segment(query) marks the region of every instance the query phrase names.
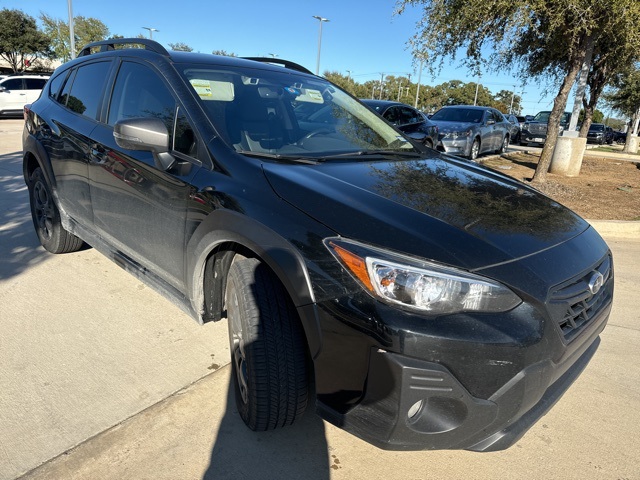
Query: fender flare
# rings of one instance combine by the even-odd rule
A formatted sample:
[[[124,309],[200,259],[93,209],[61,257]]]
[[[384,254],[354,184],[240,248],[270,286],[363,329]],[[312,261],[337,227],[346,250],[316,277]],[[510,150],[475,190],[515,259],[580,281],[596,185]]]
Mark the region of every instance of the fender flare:
[[[312,357],[319,351],[321,334],[319,323],[315,308],[315,300],[310,280],[303,257],[291,243],[263,224],[242,214],[228,210],[215,210],[199,225],[187,245],[186,272],[187,290],[200,324],[204,322],[205,304],[204,286],[205,268],[211,252],[224,243],[235,243],[249,249],[272,269],[284,286],[298,311],[304,328]]]
[[[23,176],[27,185],[29,181],[29,176],[27,168],[28,161],[26,161],[27,155],[31,155],[35,160],[41,169],[51,189],[57,202],[56,191],[57,185],[55,179],[49,156],[43,145],[30,133],[24,140],[23,151]]]

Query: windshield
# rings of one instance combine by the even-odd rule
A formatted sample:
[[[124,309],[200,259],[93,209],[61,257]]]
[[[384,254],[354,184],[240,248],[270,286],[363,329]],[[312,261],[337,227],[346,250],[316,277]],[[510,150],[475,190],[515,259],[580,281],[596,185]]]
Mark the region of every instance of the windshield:
[[[443,108],[434,114],[431,118],[432,121],[446,121],[453,122],[476,123],[481,123],[483,116],[483,111],[478,109],[456,108]]]
[[[209,65],[191,65],[182,70],[197,95],[206,113],[223,139],[237,151],[288,157],[320,157],[340,153],[388,150],[415,151],[410,142],[365,106],[323,79],[300,73],[281,72],[257,68],[226,67]]]
[[[604,131],[604,129],[605,129],[603,124],[592,124],[589,129],[591,131]]]
[[[551,112],[549,111],[544,111],[536,114],[533,120],[537,122],[544,123],[548,123]],[[570,122],[571,114],[566,112],[564,112],[561,117],[560,123],[565,124]]]

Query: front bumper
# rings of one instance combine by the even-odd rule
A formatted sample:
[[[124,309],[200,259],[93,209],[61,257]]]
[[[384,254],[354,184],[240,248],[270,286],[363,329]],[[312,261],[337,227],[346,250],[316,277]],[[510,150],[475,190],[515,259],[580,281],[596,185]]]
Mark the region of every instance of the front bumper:
[[[520,371],[506,384],[487,399],[474,397],[448,369],[437,363],[428,362],[378,349],[371,354],[365,395],[357,406],[342,414],[319,403],[318,411],[326,420],[383,449],[390,450],[463,449],[488,452],[506,449],[515,443],[553,406],[585,368],[599,346],[599,335],[606,323],[610,307],[593,323],[589,336],[574,353],[559,364],[549,359],[530,365]]]
[[[543,144],[546,140],[546,133],[534,133],[524,130],[523,129],[520,142],[525,143],[538,143]]]
[[[443,137],[441,134],[439,143],[437,149],[446,153],[463,157],[469,156],[471,147],[470,137],[459,137],[455,138],[447,137]]]

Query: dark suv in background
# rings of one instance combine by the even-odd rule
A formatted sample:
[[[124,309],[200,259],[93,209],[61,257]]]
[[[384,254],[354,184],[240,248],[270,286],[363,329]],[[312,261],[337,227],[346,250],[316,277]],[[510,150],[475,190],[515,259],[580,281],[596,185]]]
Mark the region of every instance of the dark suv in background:
[[[170,51],[147,39],[120,39],[87,45],[78,58],[57,68],[39,99],[25,109],[24,171],[35,229],[43,246],[52,253],[72,252],[87,243],[182,307],[200,323],[228,318],[233,382],[238,412],[250,429],[267,430],[290,424],[302,415],[311,400],[324,418],[382,448],[499,450],[512,445],[564,393],[595,352],[610,312],[613,292],[613,262],[607,245],[589,224],[565,208],[522,183],[468,161],[444,155],[415,143],[349,94],[294,63],[278,59],[249,59]],[[314,115],[326,116],[319,127]]]
[[[544,144],[546,140],[549,118],[551,111],[541,111],[534,116],[532,120],[526,121],[522,127],[520,139],[520,144],[524,146],[532,144]],[[560,133],[569,126],[571,118],[571,112],[564,112],[561,117],[560,124]]]

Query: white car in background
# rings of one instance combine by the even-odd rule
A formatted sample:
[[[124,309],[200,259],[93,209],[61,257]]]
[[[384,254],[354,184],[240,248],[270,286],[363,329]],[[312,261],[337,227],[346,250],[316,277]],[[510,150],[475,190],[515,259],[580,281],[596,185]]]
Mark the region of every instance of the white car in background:
[[[9,75],[0,79],[0,117],[7,116],[22,116],[24,105],[35,101],[40,95],[41,91],[49,77],[45,75]]]

